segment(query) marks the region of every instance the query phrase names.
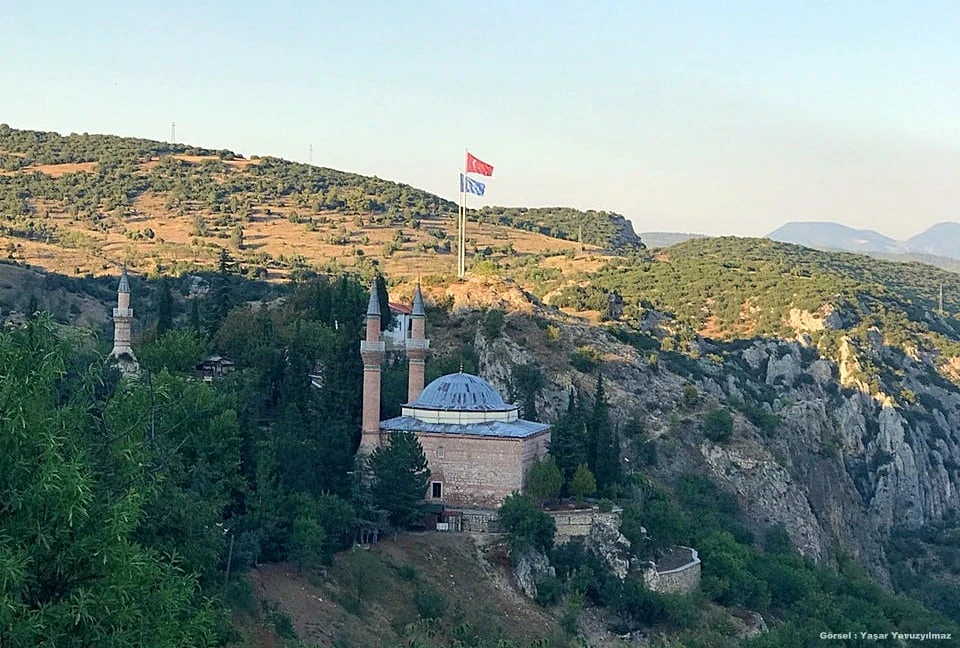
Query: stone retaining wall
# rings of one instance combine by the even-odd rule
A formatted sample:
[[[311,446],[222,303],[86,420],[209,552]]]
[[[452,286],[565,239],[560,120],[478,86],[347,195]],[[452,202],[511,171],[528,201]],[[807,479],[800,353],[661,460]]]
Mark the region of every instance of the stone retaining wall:
[[[593,508],[553,511],[546,511],[554,520],[556,525],[555,544],[559,545],[567,542],[573,538],[586,538],[590,533],[591,527],[598,522],[612,522],[616,528],[620,526],[620,509],[609,512],[600,512],[598,508]]]
[[[650,590],[662,593],[688,593],[694,590],[699,586],[701,574],[701,562],[695,549],[686,547],[679,548],[689,552],[690,558],[689,562],[675,569],[660,571],[653,565],[645,570],[643,575],[645,583]]]

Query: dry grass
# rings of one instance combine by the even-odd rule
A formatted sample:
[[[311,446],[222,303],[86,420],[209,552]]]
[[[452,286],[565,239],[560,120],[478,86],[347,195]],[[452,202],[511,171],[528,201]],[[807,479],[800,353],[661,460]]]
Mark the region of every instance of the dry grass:
[[[499,632],[522,645],[551,634],[554,620],[544,610],[518,593],[512,585],[505,548],[495,543],[481,547],[467,534],[407,534],[382,542],[371,550],[360,548],[339,554],[324,577],[302,574],[290,565],[267,565],[251,571],[256,597],[268,607],[276,608],[290,619],[299,639],[310,645],[327,646],[338,645],[400,645],[398,631],[418,618],[413,601],[413,591],[418,587],[428,587],[441,594],[448,605],[443,624],[449,629],[458,613],[483,635],[496,636]],[[359,606],[352,605],[356,596],[351,574],[362,564],[373,584]]]

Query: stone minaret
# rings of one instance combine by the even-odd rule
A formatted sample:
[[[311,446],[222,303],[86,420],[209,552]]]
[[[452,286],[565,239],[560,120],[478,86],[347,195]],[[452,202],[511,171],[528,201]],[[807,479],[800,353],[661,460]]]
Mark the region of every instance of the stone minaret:
[[[114,344],[110,356],[117,361],[121,370],[125,374],[137,373],[138,363],[131,346],[133,311],[130,307],[130,285],[126,270],[124,266],[117,290],[118,294],[117,307],[113,309],[113,317],[115,325]]]
[[[364,366],[363,381],[363,402],[360,453],[369,453],[380,446],[380,403],[381,381],[381,365],[384,355],[385,345],[381,338],[380,323],[381,315],[376,283],[372,283],[370,291],[370,298],[366,315],[366,338],[359,344]]]
[[[419,282],[418,281],[414,294],[411,319],[411,335],[406,341],[406,352],[409,362],[408,391],[408,402],[413,403],[424,389],[424,363],[426,354],[429,347],[429,340],[425,338],[425,313],[423,299]]]

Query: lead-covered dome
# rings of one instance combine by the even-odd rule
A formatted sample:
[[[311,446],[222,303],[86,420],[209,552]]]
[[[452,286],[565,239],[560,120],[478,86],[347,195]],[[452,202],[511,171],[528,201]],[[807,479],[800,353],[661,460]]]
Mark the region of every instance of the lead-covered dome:
[[[482,378],[464,373],[456,373],[443,376],[431,382],[408,407],[419,409],[454,411],[514,411],[517,407],[505,403],[498,391]]]

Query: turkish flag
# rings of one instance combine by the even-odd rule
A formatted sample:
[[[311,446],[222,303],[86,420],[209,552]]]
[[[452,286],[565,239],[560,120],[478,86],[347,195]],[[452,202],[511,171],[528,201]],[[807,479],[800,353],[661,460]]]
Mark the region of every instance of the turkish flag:
[[[474,173],[485,176],[492,176],[493,172],[493,166],[480,160],[468,152],[466,155],[466,173]]]

